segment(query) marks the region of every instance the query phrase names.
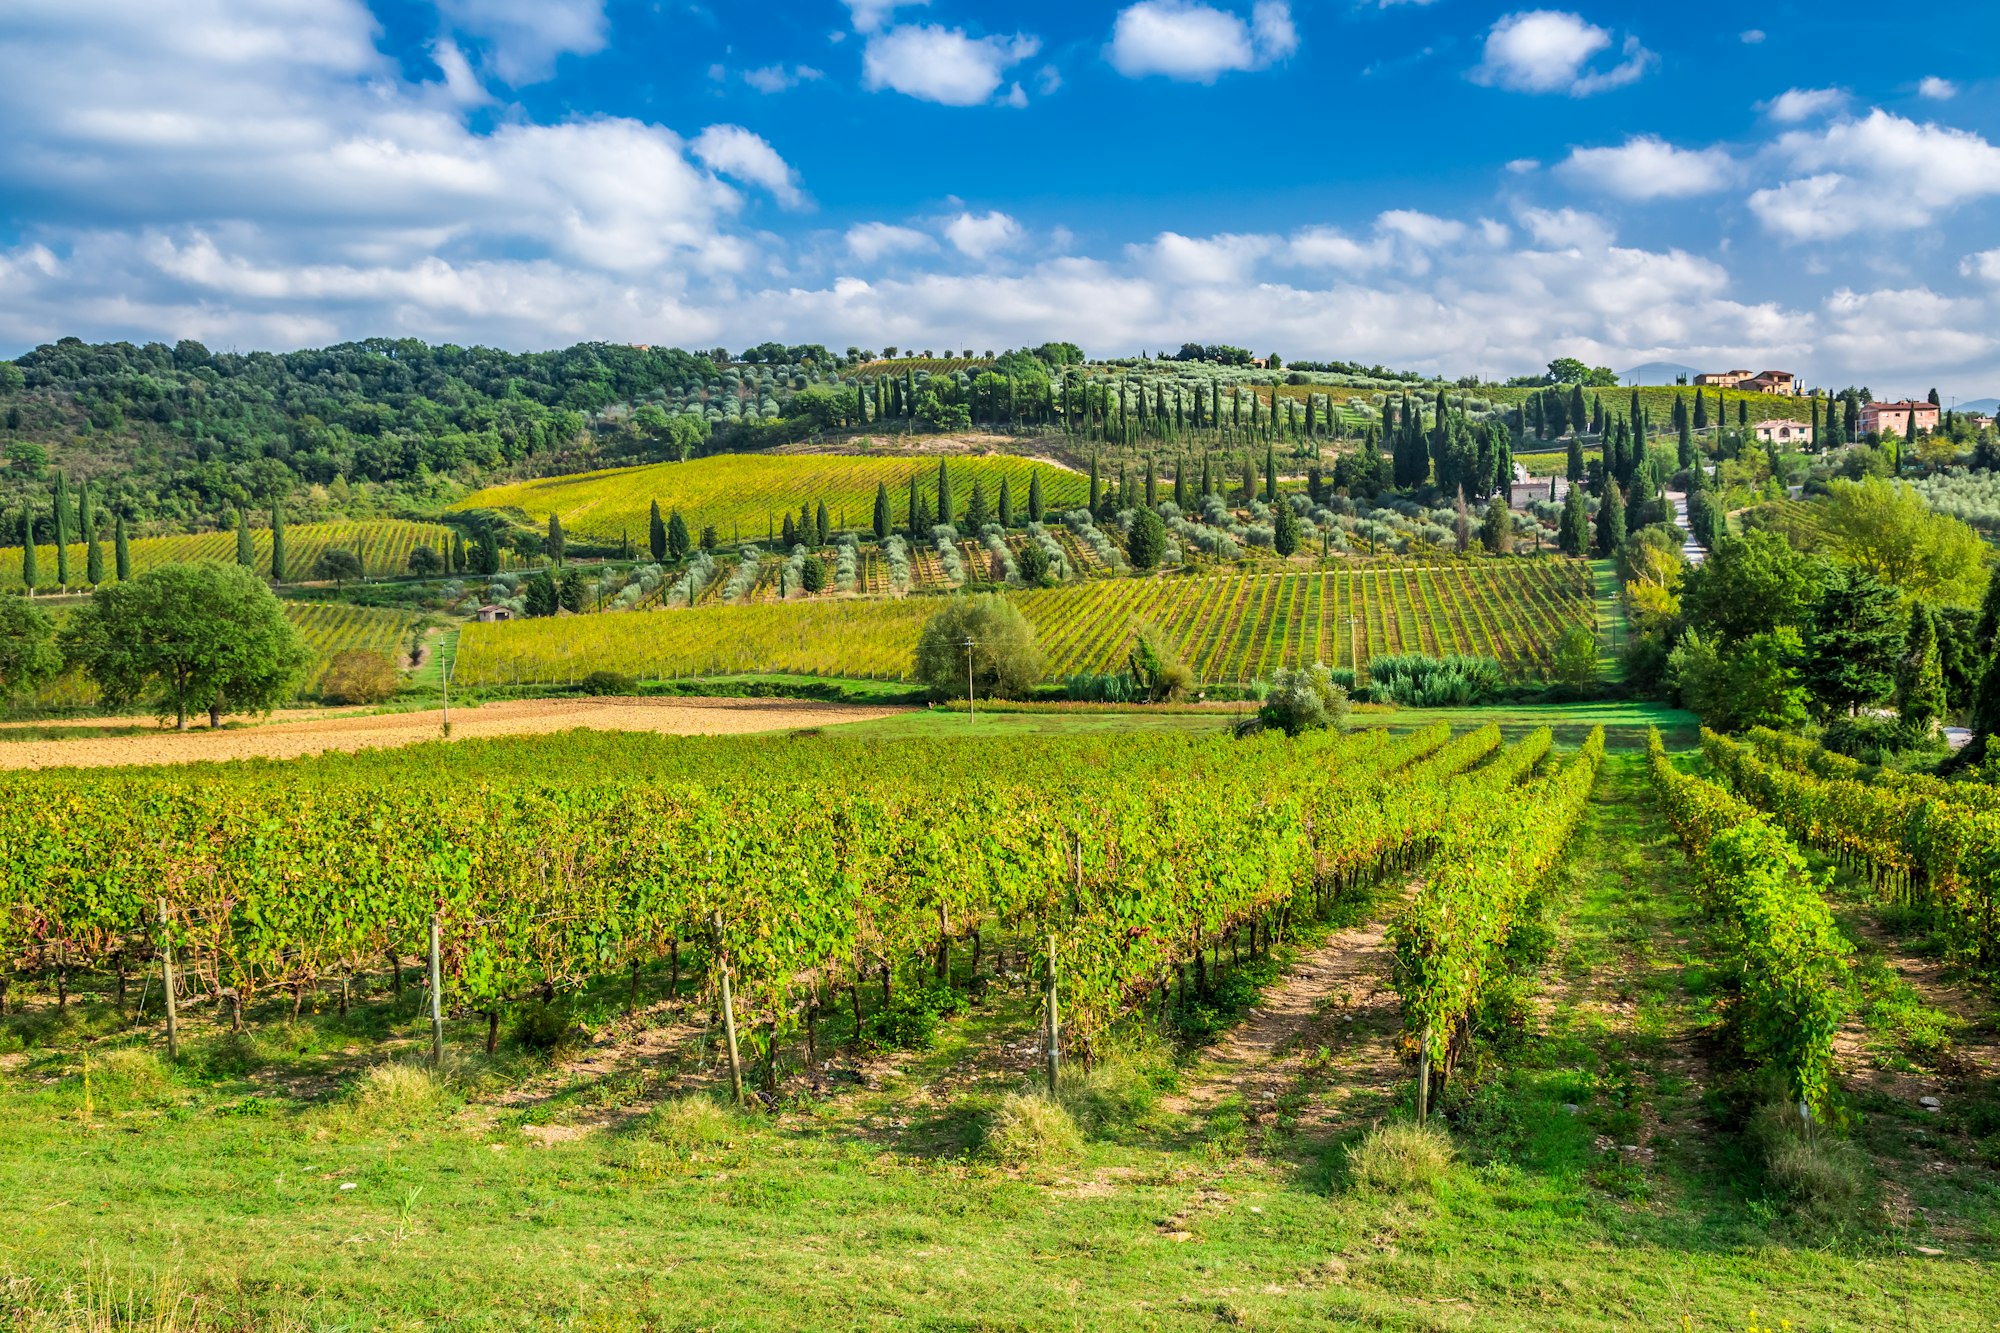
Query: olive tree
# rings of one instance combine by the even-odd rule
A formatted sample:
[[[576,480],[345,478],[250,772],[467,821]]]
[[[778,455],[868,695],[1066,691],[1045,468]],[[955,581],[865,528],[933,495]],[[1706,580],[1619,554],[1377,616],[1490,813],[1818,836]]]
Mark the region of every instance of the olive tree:
[[[53,681],[63,668],[62,655],[57,647],[55,621],[49,613],[24,597],[0,596],[0,703],[10,701],[18,695],[32,692]]]
[[[934,699],[960,696],[968,690],[981,697],[1019,698],[1028,693],[1043,675],[1044,657],[1031,624],[1016,606],[999,595],[956,598],[926,623],[915,649],[915,675],[928,687]]]
[[[65,656],[94,682],[108,705],[118,707],[151,696],[161,716],[175,716],[178,730],[186,730],[190,710],[206,710],[213,728],[225,712],[266,712],[293,697],[312,656],[275,595],[253,572],[240,566],[204,563],[162,565],[132,580],[99,588],[70,618],[61,635]]]

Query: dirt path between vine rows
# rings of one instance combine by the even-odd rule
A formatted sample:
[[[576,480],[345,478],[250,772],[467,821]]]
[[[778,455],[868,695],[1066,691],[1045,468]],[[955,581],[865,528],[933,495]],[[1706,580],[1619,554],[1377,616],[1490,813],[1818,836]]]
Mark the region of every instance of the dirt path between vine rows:
[[[1209,1050],[1199,1073],[1187,1089],[1165,1103],[1163,1109],[1184,1114],[1208,1114],[1233,1098],[1240,1098],[1247,1122],[1266,1126],[1286,1111],[1290,1130],[1316,1139],[1327,1137],[1336,1126],[1379,1113],[1386,1100],[1396,1095],[1406,1078],[1397,1043],[1401,1015],[1391,979],[1393,958],[1386,927],[1404,899],[1398,898],[1384,905],[1369,922],[1338,931],[1301,959]],[[1290,1107],[1279,1106],[1289,1093],[1309,1083],[1317,1093]],[[1323,1048],[1328,1058],[1314,1059]]]
[[[199,725],[186,732],[162,731],[143,735],[0,743],[0,769],[175,764],[255,758],[291,759],[323,752],[395,747],[441,738],[441,714],[428,711],[307,718],[211,731]],[[712,699],[564,698],[494,702],[474,710],[454,709],[452,740],[551,733],[580,728],[686,735],[715,735],[779,731],[880,719],[907,710],[776,699]]]

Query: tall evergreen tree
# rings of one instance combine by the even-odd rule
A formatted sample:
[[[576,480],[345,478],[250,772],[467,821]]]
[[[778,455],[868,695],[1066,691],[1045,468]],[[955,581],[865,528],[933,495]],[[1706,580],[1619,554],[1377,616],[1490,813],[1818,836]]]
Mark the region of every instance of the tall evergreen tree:
[[[1187,511],[1189,499],[1186,486],[1186,465],[1184,457],[1177,457],[1174,478],[1174,503],[1183,512]]]
[[[1899,610],[1900,593],[1860,566],[1836,565],[1807,615],[1803,682],[1822,716],[1831,717],[1883,702],[1890,697],[1895,681],[1895,666],[1903,645],[1904,631]]]
[[[822,499],[817,505],[815,517],[815,526],[820,545],[826,545],[831,543],[833,534],[826,504]]]
[[[1641,468],[1635,472],[1631,489],[1627,497],[1625,527],[1628,532],[1637,531],[1658,519],[1655,510],[1655,497],[1649,469]]]
[[[1695,396],[1692,425],[1695,430],[1706,430],[1709,424],[1709,414],[1706,400],[1703,391],[1698,388]]]
[[[90,487],[86,482],[79,490],[79,528],[86,545],[86,563],[85,574],[86,582],[93,587],[104,581],[104,564],[102,547],[98,537],[96,517],[92,508]]]
[[[1697,457],[1695,443],[1690,424],[1683,422],[1679,433],[1677,459],[1679,467],[1683,469],[1690,469],[1694,467]]]
[[[657,499],[653,499],[650,504],[648,527],[649,550],[653,560],[659,562],[666,559],[668,554],[668,537],[666,527]]]
[[[1584,453],[1581,439],[1573,437],[1569,442],[1566,458],[1565,476],[1572,488],[1582,484],[1585,473],[1585,464]]]
[[[38,584],[38,554],[35,515],[32,504],[24,512],[22,523],[23,541],[23,581],[29,595],[33,596]]]
[[[1623,496],[1616,479],[1608,479],[1597,518],[1595,536],[1595,551],[1603,559],[1612,556],[1624,542],[1626,535],[1626,516]]]
[[[1091,457],[1089,475],[1089,508],[1092,515],[1100,512],[1102,500],[1099,470],[1099,461],[1097,453],[1093,452]]]
[[[552,563],[559,566],[563,563],[565,548],[565,536],[558,514],[551,512],[548,525],[547,552]]]
[[[1265,465],[1264,499],[1267,504],[1274,504],[1277,499],[1277,485],[1274,446],[1267,446]]]
[[[114,568],[117,579],[121,582],[129,581],[131,577],[131,564],[129,543],[125,516],[121,513],[114,518]]]
[[[874,505],[873,518],[873,530],[877,542],[886,542],[891,532],[890,504],[885,482],[878,482],[878,490]]]
[[[1154,458],[1149,454],[1147,459],[1144,480],[1144,503],[1146,508],[1155,510],[1158,506],[1157,478]]]
[[[288,553],[282,499],[273,497],[270,516],[272,540],[271,569],[271,579],[273,583],[282,584],[288,580]],[[465,564],[463,538],[454,532],[452,544],[454,558],[453,563],[453,572],[464,572]]]
[[[939,466],[937,494],[937,523],[950,526],[954,522],[955,508],[947,462],[941,460]]]
[[[69,546],[70,539],[71,509],[66,473],[59,471],[56,475],[54,506],[54,536],[58,585],[66,590],[70,583]]]
[[[1301,542],[1301,527],[1299,518],[1292,504],[1284,501],[1275,505],[1274,550],[1281,556],[1290,556],[1298,550]]]
[[[692,547],[689,530],[679,510],[674,510],[662,533],[663,554],[655,558],[669,558],[676,562],[686,558]]]
[[[1897,678],[1896,705],[1900,721],[1911,735],[1929,738],[1946,709],[1945,686],[1937,624],[1932,612],[1920,603],[1913,607]]]
[[[236,511],[236,563],[244,568],[255,570],[254,548],[247,518],[247,510],[239,504]]]

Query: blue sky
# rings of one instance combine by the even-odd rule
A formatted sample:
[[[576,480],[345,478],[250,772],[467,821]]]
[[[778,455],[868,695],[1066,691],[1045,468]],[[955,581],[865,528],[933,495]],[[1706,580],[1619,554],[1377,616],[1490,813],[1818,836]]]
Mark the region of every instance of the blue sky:
[[[65,334],[280,348],[380,333],[541,348],[588,338],[703,346],[777,340],[982,350],[1064,336],[1109,355],[1202,340],[1458,373],[1517,374],[1563,353],[1622,368],[1647,360],[1799,370],[1813,382],[1979,398],[2000,390],[2000,17],[1993,5],[1496,4],[1462,0],[797,1],[771,4],[556,0],[10,0],[1,14],[0,351]]]

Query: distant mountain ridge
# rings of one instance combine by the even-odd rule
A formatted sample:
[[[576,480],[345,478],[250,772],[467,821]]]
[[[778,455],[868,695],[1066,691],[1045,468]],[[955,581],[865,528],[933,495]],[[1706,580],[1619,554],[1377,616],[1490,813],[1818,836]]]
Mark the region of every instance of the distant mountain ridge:
[[[1622,384],[1642,386],[1673,385],[1684,375],[1690,382],[1698,372],[1693,367],[1667,362],[1652,362],[1624,371],[1620,377]]]
[[[1988,397],[1958,403],[1955,408],[1957,412],[1984,415],[1993,415],[2000,412],[2000,397]]]

